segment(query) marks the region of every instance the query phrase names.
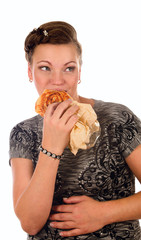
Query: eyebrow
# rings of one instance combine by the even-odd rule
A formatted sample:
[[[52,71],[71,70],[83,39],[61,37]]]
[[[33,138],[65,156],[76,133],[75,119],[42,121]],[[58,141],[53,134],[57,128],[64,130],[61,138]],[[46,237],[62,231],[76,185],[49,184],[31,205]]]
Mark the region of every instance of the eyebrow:
[[[49,61],[45,60],[40,60],[42,61],[37,62],[37,64],[42,63],[47,63],[51,65],[52,65]]]
[[[42,63],[49,63],[47,64],[52,65],[49,61],[45,60],[42,60],[38,62],[37,63],[37,64]],[[64,64],[64,66],[65,66],[72,63],[76,64],[76,62],[74,61],[70,61]]]
[[[65,66],[71,63],[75,63],[76,65],[76,62],[74,61],[70,61],[64,64]]]

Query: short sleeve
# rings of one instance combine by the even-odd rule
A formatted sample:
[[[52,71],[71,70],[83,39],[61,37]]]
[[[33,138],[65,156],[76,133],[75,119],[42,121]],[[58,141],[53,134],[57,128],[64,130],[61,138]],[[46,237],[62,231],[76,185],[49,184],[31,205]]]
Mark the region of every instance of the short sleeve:
[[[118,129],[121,134],[120,136],[121,138],[120,144],[120,148],[122,151],[122,153],[125,158],[129,156],[133,150],[135,150],[136,147],[141,144],[141,120],[131,111],[127,108],[126,108],[122,111],[121,124],[119,125],[119,129]]]
[[[24,124],[17,124],[12,130],[10,134],[10,139],[9,156],[9,165],[12,158],[25,158],[33,160],[32,159],[32,148],[31,143],[33,142],[32,139],[32,135],[33,135],[29,129],[24,128]]]

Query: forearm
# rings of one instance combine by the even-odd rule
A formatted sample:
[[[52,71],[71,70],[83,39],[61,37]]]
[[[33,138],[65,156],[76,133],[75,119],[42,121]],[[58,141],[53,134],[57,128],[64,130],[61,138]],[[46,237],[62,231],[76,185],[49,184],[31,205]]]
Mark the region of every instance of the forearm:
[[[51,209],[54,191],[56,176],[59,163],[59,160],[55,160],[52,158],[42,153],[40,153],[38,162],[35,170],[30,182],[28,186],[23,193],[19,198],[15,207],[15,212],[21,223],[23,229],[27,232],[33,235],[41,229],[47,220]]]
[[[114,200],[106,202],[103,203],[106,211],[106,217],[105,221],[106,225],[112,223],[116,222],[120,222],[124,221],[131,220],[141,219],[141,192],[139,192],[129,197],[117,200]]]

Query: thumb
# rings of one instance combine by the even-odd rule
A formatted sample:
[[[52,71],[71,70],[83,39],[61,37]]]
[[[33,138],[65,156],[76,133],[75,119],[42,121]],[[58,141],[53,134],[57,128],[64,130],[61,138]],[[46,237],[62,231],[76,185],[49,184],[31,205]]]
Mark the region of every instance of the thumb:
[[[78,203],[84,201],[85,196],[72,196],[68,198],[63,198],[63,201],[68,204],[74,203]]]

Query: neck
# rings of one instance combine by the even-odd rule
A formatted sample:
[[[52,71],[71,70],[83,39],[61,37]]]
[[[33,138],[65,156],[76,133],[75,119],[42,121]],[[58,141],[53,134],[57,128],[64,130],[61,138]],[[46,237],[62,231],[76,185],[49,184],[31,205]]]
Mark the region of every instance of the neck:
[[[78,100],[79,98],[78,102],[86,104],[90,104],[93,108],[94,104],[94,99],[85,98],[81,96],[78,96]]]

